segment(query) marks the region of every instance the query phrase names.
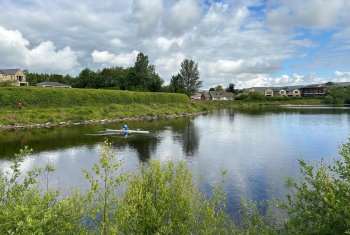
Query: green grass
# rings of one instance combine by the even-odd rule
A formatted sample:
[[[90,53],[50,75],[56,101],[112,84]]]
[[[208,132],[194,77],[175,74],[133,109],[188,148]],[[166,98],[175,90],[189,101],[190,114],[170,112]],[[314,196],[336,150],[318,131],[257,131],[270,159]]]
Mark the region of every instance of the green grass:
[[[74,107],[99,106],[115,104],[166,104],[171,103],[184,104],[188,104],[189,100],[187,96],[183,94],[165,93],[137,92],[113,90],[83,89],[63,89],[51,88],[29,87],[8,87],[6,88],[0,87],[0,108],[4,109],[17,107],[18,103],[21,102],[26,108],[55,108],[59,107],[63,108],[70,107]]]
[[[112,90],[84,89],[64,89],[50,88],[28,87],[18,87],[4,88],[0,87],[0,107],[1,111],[0,120],[0,125],[23,125],[43,123],[49,122],[53,123],[66,122],[83,122],[87,120],[93,120],[112,119],[132,117],[138,118],[147,116],[158,117],[175,114],[201,112],[201,111],[208,112],[217,108],[249,108],[274,106],[290,104],[299,105],[317,105],[322,103],[317,99],[306,99],[272,100],[258,100],[228,101],[196,102],[190,103],[188,97],[182,94],[159,93],[143,92],[136,92]],[[24,104],[23,110],[18,110],[17,106],[19,101]]]
[[[62,108],[40,108],[24,109],[20,111],[16,109],[6,109],[1,111],[0,120],[0,125],[7,125],[34,124],[50,122],[52,123],[67,122],[82,122],[88,120],[114,119],[121,118],[134,117],[138,118],[147,116],[158,117],[162,117],[166,115],[185,113],[193,113],[198,111],[197,108],[189,104],[182,104],[170,103],[168,104],[149,105],[141,104],[132,104],[128,105],[114,104],[97,107],[90,106],[84,107]]]

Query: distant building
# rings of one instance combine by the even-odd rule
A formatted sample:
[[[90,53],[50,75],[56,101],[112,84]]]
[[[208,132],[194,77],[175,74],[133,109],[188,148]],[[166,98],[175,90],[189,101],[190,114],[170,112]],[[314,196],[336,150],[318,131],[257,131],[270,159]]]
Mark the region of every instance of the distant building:
[[[199,92],[195,94],[190,97],[191,100],[201,100],[201,96],[202,94],[203,93]]]
[[[230,92],[220,91],[210,91],[208,92],[203,92],[201,96],[201,99],[205,101],[214,100],[234,100],[235,96],[234,93]]]
[[[324,97],[326,93],[326,87],[328,87],[324,84],[317,84],[313,85],[310,85],[300,88],[301,93],[302,97]]]
[[[71,88],[71,86],[64,84],[56,82],[40,82],[42,83],[38,83],[37,86],[46,87],[64,88]]]
[[[326,85],[324,84],[315,84],[317,85],[299,86],[301,85],[297,86],[275,87],[255,87],[244,89],[243,92],[246,93],[257,92],[262,94],[267,97],[285,96],[294,97],[323,97],[325,94],[326,89]]]
[[[18,69],[0,69],[0,82],[10,81],[11,82],[15,85],[18,86],[28,86],[28,82],[26,82],[26,78],[25,75],[22,70]]]

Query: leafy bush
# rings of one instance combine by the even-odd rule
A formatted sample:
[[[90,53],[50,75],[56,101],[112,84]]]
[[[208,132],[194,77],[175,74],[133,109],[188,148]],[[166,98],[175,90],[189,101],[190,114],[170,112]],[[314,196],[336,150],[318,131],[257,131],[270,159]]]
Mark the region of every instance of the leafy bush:
[[[335,85],[332,85],[327,88],[327,96],[324,98],[323,102],[327,104],[345,104],[343,103],[349,104],[350,102],[350,86],[346,87],[343,87]]]
[[[324,97],[323,102],[326,104],[333,104],[334,102],[334,97],[330,95],[328,95]]]
[[[4,81],[1,81],[0,83],[0,87],[10,87],[15,85],[16,84],[12,81],[8,80]]]
[[[258,92],[252,91],[254,92],[250,92],[248,95],[248,98],[252,100],[262,100],[266,98],[264,95]]]
[[[321,161],[314,166],[311,165],[302,160],[299,161],[302,177],[299,183],[291,179],[288,180],[287,185],[290,189],[291,193],[287,195],[288,202],[286,204],[282,203],[282,207],[288,212],[289,218],[286,223],[287,231],[293,234],[343,234],[350,231],[350,206],[349,202],[350,194],[350,142],[341,147],[339,152],[343,159],[334,160],[334,165],[329,165]]]
[[[244,100],[248,98],[248,95],[244,93],[242,93],[238,95],[235,97],[235,100]]]
[[[201,196],[199,191],[195,188],[192,176],[187,166],[182,162],[176,164],[172,162],[163,164],[158,161],[153,161],[148,164],[142,165],[140,174],[135,174],[129,183],[123,197],[119,214],[120,216],[120,226],[123,234],[224,234],[229,224],[228,218],[223,210],[223,204],[224,196],[218,188],[214,189],[214,195],[213,199],[209,200]]]
[[[80,194],[74,194],[67,198],[59,200],[59,196],[57,191],[49,190],[43,193],[38,188],[37,177],[54,169],[50,166],[46,166],[41,168],[35,168],[27,173],[23,180],[20,180],[20,166],[24,156],[30,152],[28,149],[26,149],[16,156],[10,172],[0,172],[0,234],[71,234],[81,232],[80,221],[83,209]]]

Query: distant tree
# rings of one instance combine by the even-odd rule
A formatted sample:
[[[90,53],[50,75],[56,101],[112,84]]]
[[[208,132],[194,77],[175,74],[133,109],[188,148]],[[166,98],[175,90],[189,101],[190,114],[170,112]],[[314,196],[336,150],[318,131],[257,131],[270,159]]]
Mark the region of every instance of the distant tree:
[[[136,60],[134,68],[130,72],[127,77],[128,79],[129,86],[131,90],[150,91],[160,91],[161,87],[164,82],[160,77],[155,71],[155,67],[154,65],[150,65],[149,62],[148,56],[143,54],[144,53],[139,53]]]
[[[180,74],[179,73],[176,75],[172,76],[170,83],[170,88],[169,86],[170,92],[179,93],[184,93],[186,92],[183,80]]]
[[[210,91],[215,91],[215,87],[214,89],[213,87],[208,90]]]
[[[44,82],[57,82],[61,83],[70,84],[73,82],[73,78],[69,75],[65,75],[65,76],[58,74],[34,73],[29,72],[28,70],[24,70],[24,73],[26,77],[26,81],[28,82],[30,86],[36,86],[37,83]]]
[[[228,87],[226,89],[227,92],[230,92],[234,93],[235,89],[234,91],[235,84],[231,83],[230,83]]]
[[[334,104],[344,104],[342,103],[350,104],[350,87],[345,87],[333,85],[327,88],[327,95],[324,100],[325,103],[330,103],[332,102]]]
[[[148,56],[143,54],[144,53],[139,53],[137,56],[136,61],[134,66],[135,70],[135,76],[136,76],[134,80],[136,83],[137,84],[133,84],[136,89],[137,86],[139,90],[143,90],[145,91],[149,89],[147,89],[149,77],[149,61]]]
[[[188,95],[192,95],[196,93],[202,85],[202,81],[199,80],[199,76],[198,65],[195,61],[189,59],[185,59],[181,64],[180,72],[186,92]]]
[[[222,85],[219,85],[215,86],[215,91],[224,91],[224,89]]]
[[[336,85],[332,82],[330,81],[326,83],[326,86],[331,86]]]
[[[96,81],[97,75],[96,73],[88,68],[84,68],[79,74],[75,81],[74,86],[74,87],[83,88],[98,88],[97,84],[99,83]]]

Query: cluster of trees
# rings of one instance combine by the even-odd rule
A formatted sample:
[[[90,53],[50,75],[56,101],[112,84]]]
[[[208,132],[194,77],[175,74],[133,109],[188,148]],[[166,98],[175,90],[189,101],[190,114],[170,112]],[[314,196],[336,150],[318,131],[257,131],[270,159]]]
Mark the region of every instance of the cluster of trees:
[[[344,87],[335,85],[331,83],[327,83],[330,85],[327,88],[327,94],[324,99],[324,103],[329,104],[350,104],[350,86]]]
[[[231,83],[230,83],[227,88],[225,88],[221,85],[218,85],[209,89],[209,91],[223,91],[230,92],[234,93],[235,91],[235,84]]]
[[[151,161],[141,166],[139,172],[127,173],[121,171],[122,165],[111,148],[111,144],[106,141],[101,151],[99,161],[93,165],[92,170],[83,170],[91,189],[85,194],[74,192],[66,197],[61,197],[58,191],[50,187],[49,177],[54,168],[50,165],[29,170],[25,176],[21,176],[20,168],[26,154],[30,153],[27,148],[17,156],[9,172],[0,172],[0,234],[7,234],[195,234],[348,234],[350,230],[350,207],[349,202],[350,180],[350,142],[343,145],[339,152],[342,157],[329,164],[321,162],[314,166],[300,159],[301,178],[297,180],[288,179],[287,186],[290,190],[286,202],[278,201],[274,205],[285,211],[279,216],[287,215],[287,217],[278,217],[276,209],[265,203],[242,202],[241,216],[238,222],[233,221],[224,210],[227,200],[221,182],[212,188],[212,196],[208,199],[196,188],[190,170],[185,163]],[[46,191],[38,186],[39,178],[44,179]],[[122,184],[125,189],[122,195],[118,194]]]
[[[202,81],[200,81],[198,65],[195,61],[186,58],[181,64],[180,72],[172,78],[169,86],[163,86],[164,80],[156,72],[155,66],[149,63],[148,56],[141,53],[139,53],[136,59],[134,66],[126,68],[120,67],[103,68],[102,70],[93,71],[88,68],[82,70],[77,77],[72,77],[69,75],[64,76],[56,74],[46,74],[30,73],[29,71],[25,71],[27,80],[30,86],[34,86],[38,83],[47,81],[64,83],[76,88],[110,88],[122,90],[141,91],[158,92],[162,91],[166,92],[185,93],[189,95],[194,94],[202,85]]]

